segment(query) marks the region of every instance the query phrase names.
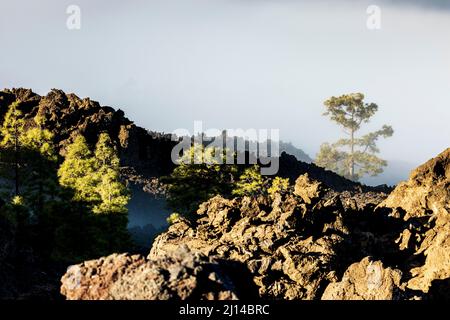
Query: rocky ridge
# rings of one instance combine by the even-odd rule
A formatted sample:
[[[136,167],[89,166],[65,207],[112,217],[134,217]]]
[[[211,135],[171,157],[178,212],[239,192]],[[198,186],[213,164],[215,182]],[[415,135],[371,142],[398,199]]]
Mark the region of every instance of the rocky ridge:
[[[157,178],[170,174],[174,167],[171,157],[172,148],[177,142],[172,140],[172,135],[149,131],[136,125],[126,117],[122,110],[107,106],[103,106],[87,97],[82,99],[72,93],[67,94],[61,90],[53,89],[45,96],[41,96],[28,89],[16,88],[0,91],[0,120],[2,120],[7,111],[9,105],[15,101],[19,101],[19,108],[28,121],[28,125],[33,125],[33,119],[38,115],[44,122],[43,127],[55,133],[55,138],[61,154],[64,154],[65,146],[73,141],[74,137],[80,133],[84,135],[89,144],[95,144],[101,132],[107,132],[115,143],[119,152],[121,165],[126,173],[131,173],[123,177],[131,182],[137,182],[148,193],[159,195],[164,191]],[[284,152],[280,155],[279,176],[290,178],[292,182],[300,175],[307,173],[314,179],[324,182],[330,187],[338,191],[390,191],[390,189],[384,186],[377,188],[368,187],[351,181],[313,164],[300,161],[294,156]]]
[[[66,94],[62,90],[52,89],[46,96],[41,96],[28,89],[19,88],[0,91],[0,119],[2,119],[9,105],[15,101],[19,101],[19,108],[31,126],[34,117],[38,116],[43,119],[45,128],[55,133],[55,139],[61,154],[64,154],[65,146],[72,142],[73,138],[79,133],[83,134],[91,145],[95,144],[101,132],[107,132],[117,145],[122,166],[133,168],[136,174],[145,178],[157,177],[170,173],[173,168],[173,164],[170,157],[171,151],[176,142],[171,140],[171,135],[148,131],[136,125],[126,117],[122,110],[116,110],[108,106],[102,106],[97,102],[87,98],[82,99],[72,93]]]

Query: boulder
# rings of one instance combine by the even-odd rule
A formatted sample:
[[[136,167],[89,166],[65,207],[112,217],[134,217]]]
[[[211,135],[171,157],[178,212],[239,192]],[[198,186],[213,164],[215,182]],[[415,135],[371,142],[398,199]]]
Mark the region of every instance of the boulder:
[[[370,257],[366,257],[359,262],[352,264],[345,272],[340,282],[329,283],[322,296],[322,300],[388,300],[399,299],[403,290],[401,288],[401,283],[402,271],[395,269],[385,268],[381,261],[373,261]]]
[[[307,173],[300,176],[296,179],[294,189],[294,194],[302,198],[305,203],[310,204],[315,200],[320,198],[324,193],[325,189],[321,182],[315,181],[310,180]]]
[[[405,212],[404,219],[407,220],[414,217],[441,216],[448,216],[450,213],[450,147],[439,155],[420,166],[411,173],[408,181],[400,183],[380,206],[391,208],[400,208]]]
[[[88,261],[69,267],[62,279],[61,292],[68,300],[154,300],[183,299],[236,300],[239,296],[233,282],[218,262],[201,255],[192,253],[186,246],[182,246],[160,258],[152,260],[139,255],[121,254],[115,254],[95,260]]]

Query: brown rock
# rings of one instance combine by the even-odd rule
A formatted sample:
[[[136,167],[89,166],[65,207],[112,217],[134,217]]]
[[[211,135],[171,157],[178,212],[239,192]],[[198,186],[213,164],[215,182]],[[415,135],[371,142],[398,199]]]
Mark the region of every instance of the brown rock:
[[[342,232],[332,227],[340,223],[329,223],[338,219],[338,215],[329,214],[328,219],[320,219],[329,206],[335,203],[324,200],[322,205],[317,207],[320,212],[305,214],[307,209],[301,199],[290,194],[281,201],[276,197],[270,205],[265,205],[266,200],[247,197],[231,200],[217,196],[202,204],[198,212],[200,218],[195,223],[189,224],[183,220],[171,225],[168,231],[157,237],[150,252],[152,258],[164,256],[167,252],[182,244],[186,244],[194,251],[210,257],[215,257],[245,264],[258,288],[260,296],[267,298],[302,299],[315,299],[321,287],[329,281],[330,273],[334,267],[336,255],[335,248],[342,243],[343,238],[335,233]],[[303,230],[313,223],[318,232],[324,228],[326,222],[329,235],[314,237]]]
[[[433,281],[440,280],[450,279],[450,223],[448,223],[439,228],[435,228],[427,232],[420,248],[416,254],[419,254],[423,252],[426,257],[425,263],[422,266],[411,269],[411,274],[413,277],[408,283],[408,288],[415,290],[420,290],[426,293],[428,293]]]
[[[138,255],[114,254],[104,258],[88,261],[78,265],[71,266],[61,280],[61,292],[67,299],[74,300],[152,300],[185,299],[191,298],[198,299],[214,299],[233,300],[238,298],[233,283],[221,267],[219,263],[198,254],[194,254],[183,245],[160,259],[150,260]]]
[[[426,294],[430,289],[434,281],[449,279],[450,275],[450,148],[416,169],[411,174],[409,180],[399,185],[380,206],[403,212],[403,219],[410,223],[407,229],[403,231],[398,240],[399,245],[401,250],[408,249],[415,250],[414,256],[425,256],[425,262],[419,267],[412,265],[409,271],[412,277],[408,283],[408,288],[422,291]]]
[[[321,182],[315,181],[310,180],[308,174],[300,175],[295,182],[294,190],[294,194],[302,198],[305,203],[310,204],[315,200],[319,199],[324,193],[325,189]]]
[[[420,166],[411,173],[409,180],[398,185],[395,189],[380,206],[392,208],[402,208],[406,213],[404,219],[407,220],[411,217],[420,217],[434,215],[446,215],[450,214],[450,147],[439,155]]]
[[[402,275],[401,271],[396,269],[384,268],[382,261],[372,261],[368,256],[359,262],[351,265],[345,272],[340,282],[330,283],[325,290],[322,296],[322,300],[390,300],[400,298],[401,286],[400,282]]]

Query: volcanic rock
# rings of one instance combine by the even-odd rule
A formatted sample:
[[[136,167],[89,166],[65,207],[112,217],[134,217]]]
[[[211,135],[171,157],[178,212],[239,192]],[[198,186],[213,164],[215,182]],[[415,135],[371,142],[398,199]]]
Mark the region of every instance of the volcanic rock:
[[[402,275],[401,271],[396,269],[385,268],[381,261],[372,261],[368,256],[359,262],[352,264],[345,272],[341,281],[329,284],[322,296],[322,300],[388,300],[399,299],[401,296],[400,284]]]
[[[434,284],[450,279],[450,148],[416,169],[411,174],[409,180],[399,185],[379,207],[385,207],[390,208],[399,214],[406,222],[406,226],[398,240],[401,250],[413,250],[413,258],[408,268],[410,279],[408,283],[408,288],[428,293]],[[446,297],[450,298],[450,287],[446,287]]]
[[[182,246],[160,258],[151,260],[139,255],[121,254],[115,254],[95,260],[87,261],[81,264],[70,266],[62,279],[61,293],[71,300],[153,300],[182,299],[236,300],[239,296],[238,290],[224,267],[219,262],[191,252],[186,246]]]

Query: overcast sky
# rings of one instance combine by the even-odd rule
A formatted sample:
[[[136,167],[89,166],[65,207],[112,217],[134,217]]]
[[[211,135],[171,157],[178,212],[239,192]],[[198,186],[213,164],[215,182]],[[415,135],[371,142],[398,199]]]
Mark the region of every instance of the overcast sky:
[[[336,140],[342,132],[323,116],[323,101],[330,96],[351,92],[364,92],[367,101],[378,103],[379,111],[366,130],[375,130],[385,123],[394,126],[395,136],[380,143],[383,156],[390,160],[404,160],[414,166],[436,155],[450,145],[450,1],[388,1],[373,1],[217,0],[157,0],[151,1],[33,0],[0,1],[0,88],[27,87],[43,95],[54,87],[84,97],[88,96],[102,104],[123,109],[131,120],[148,129],[169,132],[178,128],[193,130],[193,120],[203,120],[206,128],[279,128],[282,140],[291,141],[313,157],[323,142]],[[66,8],[73,3],[81,8],[81,30],[68,30],[66,26]],[[373,3],[381,8],[381,30],[368,30],[366,8]]]

